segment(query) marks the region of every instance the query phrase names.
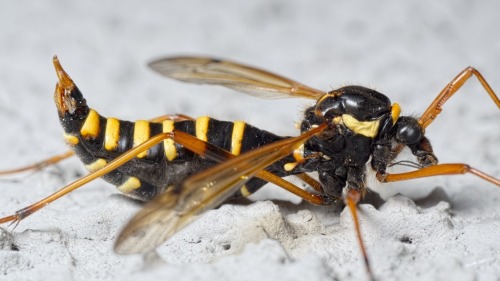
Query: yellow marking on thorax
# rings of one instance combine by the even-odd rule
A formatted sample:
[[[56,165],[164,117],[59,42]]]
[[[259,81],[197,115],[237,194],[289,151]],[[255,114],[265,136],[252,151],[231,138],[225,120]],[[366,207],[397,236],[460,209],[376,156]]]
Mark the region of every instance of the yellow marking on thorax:
[[[149,139],[150,137],[150,125],[148,121],[143,120],[139,120],[134,123],[134,132],[133,143],[133,147],[135,147],[143,143]],[[138,158],[142,158],[146,156],[148,152],[147,150],[137,155]]]
[[[395,125],[400,115],[401,109],[400,105],[398,103],[394,103],[391,108],[391,116],[393,123],[393,125]]]
[[[206,141],[208,140],[207,136],[208,130],[208,126],[210,118],[211,117],[205,116],[201,116],[203,117],[198,117],[196,120],[195,126],[196,128],[196,137],[201,140]]]
[[[244,134],[246,123],[242,121],[235,121],[233,125],[232,135],[231,140],[231,153],[234,155],[239,155],[241,151],[242,142]]]
[[[355,133],[358,134],[373,138],[374,137],[378,134],[379,124],[380,126],[380,120],[366,121],[359,121],[355,118],[352,116],[348,114],[343,114],[342,117],[342,121],[344,125]]]
[[[80,134],[85,138],[96,138],[98,135],[100,130],[99,117],[98,113],[94,110],[90,109],[89,113],[80,131]]]
[[[240,188],[240,192],[242,196],[247,197],[251,195],[251,193],[248,189],[246,185],[244,185]]]
[[[107,165],[107,161],[105,159],[99,158],[93,162],[89,164],[85,165],[85,167],[89,172],[93,172],[98,170],[101,168],[102,168]]]
[[[132,192],[132,191],[141,187],[141,183],[139,179],[135,177],[129,177],[124,183],[117,187],[118,190],[126,194]]]
[[[164,142],[164,151],[167,158],[170,161],[174,160],[177,156],[177,153],[175,143],[173,139],[165,139]],[[162,122],[163,128],[163,133],[169,133],[173,131],[174,129],[174,121],[172,120],[166,120]]]
[[[71,145],[77,145],[79,142],[79,140],[77,136],[70,134],[64,133],[63,136],[66,142],[67,143]]]
[[[114,118],[109,118],[107,119],[105,135],[104,146],[106,150],[116,150],[118,146],[120,135],[120,122],[118,119]]]

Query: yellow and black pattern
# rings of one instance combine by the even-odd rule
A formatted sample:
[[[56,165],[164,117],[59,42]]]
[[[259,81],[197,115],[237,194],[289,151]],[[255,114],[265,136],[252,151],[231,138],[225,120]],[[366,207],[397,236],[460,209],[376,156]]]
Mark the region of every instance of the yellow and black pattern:
[[[107,118],[105,133],[104,148],[108,151],[116,151],[118,147],[119,143],[120,133],[120,122],[118,119],[114,118]]]
[[[95,110],[91,109],[87,117],[84,122],[80,131],[81,136],[86,139],[94,139],[98,137],[101,130],[101,126],[100,122],[102,118],[99,115]]]
[[[168,161],[173,161],[177,156],[177,149],[174,140],[170,139],[166,139],[163,143],[165,156]],[[172,120],[166,120],[162,122],[162,132],[165,133],[172,133],[175,127],[175,122]]]
[[[87,116],[81,120],[80,129],[65,133],[65,139],[84,163],[86,168],[91,172],[103,167],[112,160],[126,151],[143,143],[155,135],[166,132],[181,131],[195,136],[199,139],[210,143],[235,155],[254,149],[264,144],[276,141],[283,138],[248,125],[244,121],[228,122],[216,120],[204,115],[194,120],[173,121],[168,119],[161,122],[152,122],[141,120],[133,122],[125,121],[110,117],[106,118],[100,115],[94,109],[89,109]],[[133,160],[102,178],[116,186],[122,192],[146,201],[165,188],[182,180],[191,174],[217,163],[205,159],[184,148],[171,139],[166,139],[161,143],[141,153]],[[259,180],[254,183],[250,182],[239,191],[239,196],[248,196],[266,183]]]

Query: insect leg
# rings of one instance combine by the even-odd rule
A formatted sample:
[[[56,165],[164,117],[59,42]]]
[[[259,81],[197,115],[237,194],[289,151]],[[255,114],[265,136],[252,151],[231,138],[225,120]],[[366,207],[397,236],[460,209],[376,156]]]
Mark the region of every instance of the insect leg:
[[[74,151],[68,151],[64,153],[57,155],[30,165],[25,166],[8,170],[0,171],[0,176],[19,173],[32,170],[39,170],[51,165],[55,164],[74,155]]]
[[[474,74],[478,80],[497,106],[500,108],[500,100],[489,85],[481,74],[475,68],[471,67],[467,67],[454,78],[440,93],[434,100],[421,117],[420,116],[419,123],[425,128],[432,123],[437,116],[442,110],[443,104],[461,88],[466,81]]]
[[[367,252],[362,239],[361,228],[359,223],[359,219],[357,213],[357,204],[361,198],[361,194],[357,190],[348,188],[345,198],[345,202],[346,206],[348,206],[352,216],[358,241],[359,246],[363,256],[366,270],[371,281],[375,280],[375,279],[371,270],[370,264],[368,258]]]
[[[136,146],[107,164],[107,165],[75,181],[49,196],[31,205],[20,210],[16,211],[14,215],[8,216],[0,219],[0,224],[11,221],[14,223],[18,222],[54,201],[59,198],[95,179],[103,176],[118,168],[132,159],[141,153],[168,138],[173,138],[173,133],[162,133],[152,137],[148,140],[140,145]]]
[[[175,138],[175,142],[183,146],[187,149],[197,154],[208,158],[214,161],[221,162],[232,158],[237,157],[229,152],[211,144],[201,140],[189,134],[178,131],[174,131]],[[325,196],[312,193],[305,190],[289,182],[274,174],[264,170],[256,172],[257,177],[274,184],[300,197],[310,203],[317,205],[322,205],[329,204],[331,200],[327,199]]]
[[[258,177],[274,184],[281,188],[282,188],[300,197],[304,200],[312,204],[317,205],[326,205],[330,204],[333,200],[323,195],[312,193],[301,188],[271,173],[264,170],[260,171],[256,173],[257,178]]]
[[[453,175],[470,173],[477,176],[498,186],[500,186],[500,180],[483,172],[469,166],[469,165],[461,163],[457,163],[455,164],[440,164],[427,167],[417,170],[409,172],[404,173],[392,174],[387,174],[377,173],[376,177],[379,181],[383,182],[387,182],[402,181],[411,179],[427,177],[443,175]]]
[[[297,137],[287,138],[267,144],[256,149],[248,151],[236,157],[225,151],[206,142],[198,141],[192,136],[188,134],[174,131],[174,138],[176,143],[186,142],[198,149],[200,155],[208,155],[205,150],[212,150],[220,152],[210,154],[226,160],[219,164],[211,167],[193,175],[159,195],[141,209],[124,229],[117,239],[115,247],[116,252],[122,254],[144,253],[150,251],[169,238],[182,228],[188,224],[198,215],[221,204],[236,193],[240,187],[256,176],[266,179],[263,175],[267,174],[276,177],[274,174],[262,172],[265,168],[286,156],[306,141],[326,128],[327,124],[323,124],[310,130]],[[210,160],[218,161],[216,157]],[[181,140],[184,136],[187,139]]]
[[[29,165],[7,170],[0,171],[0,176],[15,174],[30,171],[35,171],[40,170],[48,166],[53,165],[74,155],[74,151],[67,151],[67,152],[53,156],[51,157]],[[170,115],[164,115],[150,119],[150,122],[161,122],[167,120],[173,120],[174,122],[188,120],[195,120],[187,115],[179,114],[172,114]]]
[[[315,191],[319,192],[323,192],[323,189],[321,185],[318,181],[307,174],[306,173],[302,173],[295,176],[297,177],[304,182],[313,188]]]

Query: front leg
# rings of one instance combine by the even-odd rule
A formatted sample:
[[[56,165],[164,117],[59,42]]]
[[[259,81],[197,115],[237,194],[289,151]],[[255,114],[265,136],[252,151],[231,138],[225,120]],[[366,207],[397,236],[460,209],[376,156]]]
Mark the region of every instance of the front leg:
[[[438,160],[433,151],[430,141],[425,137],[421,140],[421,141],[415,144],[409,144],[408,146],[412,152],[412,154],[416,156],[418,161],[422,166],[423,167],[427,167],[431,166],[436,165],[438,164]]]
[[[467,67],[454,78],[440,93],[434,100],[424,113],[419,120],[419,124],[424,128],[430,125],[442,111],[442,107],[446,101],[454,95],[464,84],[468,79],[474,75],[478,79],[481,84],[498,108],[500,108],[500,99],[496,95],[492,89],[483,77],[475,68],[471,67]]]
[[[379,173],[376,174],[377,179],[381,182],[391,182],[408,180],[412,179],[421,178],[444,175],[454,175],[470,173],[494,184],[500,187],[500,179],[494,177],[463,163],[439,164],[423,168],[418,170],[402,173],[393,174]]]

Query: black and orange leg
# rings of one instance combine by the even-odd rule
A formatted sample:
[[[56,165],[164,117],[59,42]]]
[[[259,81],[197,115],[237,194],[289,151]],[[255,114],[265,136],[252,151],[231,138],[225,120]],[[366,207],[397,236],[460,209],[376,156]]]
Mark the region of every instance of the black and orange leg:
[[[418,122],[424,129],[432,123],[442,111],[442,107],[446,102],[450,98],[473,76],[475,76],[496,105],[500,109],[500,100],[479,71],[472,67],[467,67],[456,76],[440,93],[433,101],[420,118]],[[444,175],[454,175],[470,173],[494,184],[500,187],[500,180],[483,172],[471,167],[466,164],[460,163],[458,164],[439,164],[430,166],[411,172],[396,174],[387,174],[377,173],[377,179],[382,182],[390,182],[407,180],[417,178]]]
[[[6,170],[0,171],[0,176],[7,175],[15,174],[23,172],[35,170],[39,170],[51,165],[53,165],[57,163],[74,155],[74,151],[67,151],[65,153],[53,156],[49,158],[30,165],[25,166],[8,170]]]
[[[177,141],[177,139],[173,133],[164,133],[153,136],[145,142],[133,148],[110,162],[105,166],[69,184],[58,191],[43,199],[29,206],[15,212],[15,214],[6,217],[0,218],[0,224],[8,222],[17,223],[28,216],[39,210],[45,206],[71,192],[79,188],[95,179],[103,176],[113,171],[126,163],[141,153],[160,143],[166,139],[171,138]],[[182,137],[179,137],[179,143],[182,143]],[[179,132],[182,136],[182,132]]]
[[[297,177],[305,183],[311,187],[316,191],[319,192],[323,192],[323,189],[320,182],[313,178],[307,174],[306,173],[302,173],[295,176]]]
[[[0,219],[0,223],[12,222],[14,223],[18,222],[54,201],[86,184],[95,179],[103,176],[113,171],[126,163],[141,153],[160,143],[166,139],[172,139],[177,143],[197,154],[204,156],[214,161],[221,162],[236,156],[216,146],[212,145],[184,132],[174,130],[172,133],[162,133],[154,136],[145,142],[133,148],[110,162],[105,166],[75,181],[49,196],[33,204],[18,211],[14,214]],[[315,194],[308,192],[269,172],[263,170],[256,173],[256,176],[262,179],[275,184],[301,197],[308,202],[319,205],[329,204],[329,200],[324,196]]]
[[[162,133],[151,138],[145,142],[133,148],[110,162],[105,166],[75,181],[49,196],[31,205],[20,210],[16,211],[14,215],[8,216],[0,219],[0,224],[8,222],[17,223],[23,219],[44,207],[54,201],[86,184],[95,179],[103,176],[113,171],[126,163],[141,153],[156,145],[166,139],[174,137],[172,133]]]
[[[176,137],[174,142],[181,144],[187,149],[197,154],[218,162],[222,162],[232,158],[237,157],[229,152],[218,147],[214,146],[191,135],[176,131],[175,132]],[[293,184],[270,172],[263,170],[256,173],[256,177],[272,183],[300,197],[311,204],[320,205],[324,205],[331,204],[332,200],[323,195],[311,193]],[[311,186],[316,186],[320,183],[315,184],[311,182]],[[316,180],[311,178],[312,182]],[[181,135],[183,139],[180,139]]]
[[[361,201],[362,195],[358,190],[354,189],[348,188],[344,200],[344,204],[348,207],[353,219],[356,234],[360,248],[364,261],[366,271],[371,281],[374,281],[375,279],[372,272],[367,253],[362,237],[361,227],[359,221],[358,215],[357,204]]]
[[[293,169],[309,160],[320,157],[320,153],[315,153],[306,157],[303,157],[302,154],[299,149],[299,150],[294,150],[293,155],[296,161],[295,162],[291,162],[284,165],[284,169],[287,171],[292,171]],[[302,174],[293,175],[295,176],[318,192],[323,193],[323,189],[320,183],[316,180],[305,173],[300,173]]]
[[[424,113],[419,120],[420,125],[425,128],[431,124],[434,120],[440,113],[442,111],[442,107],[446,101],[456,93],[464,84],[468,79],[474,75],[478,79],[481,84],[498,108],[500,108],[500,100],[486,81],[479,71],[472,67],[467,67],[454,78],[440,93],[434,100]]]
[[[67,151],[67,152],[53,156],[49,158],[45,159],[33,164],[12,169],[0,171],[0,176],[9,175],[30,171],[37,171],[49,166],[56,164],[61,161],[71,157],[74,155],[74,151]],[[170,115],[164,115],[148,120],[151,122],[156,122],[154,123],[161,122],[167,120],[172,120],[175,122],[189,120],[194,120],[193,118],[186,115],[180,114],[172,114]]]
[[[391,182],[408,180],[412,179],[421,178],[444,175],[454,175],[465,174],[469,173],[479,177],[500,187],[500,179],[494,177],[476,169],[469,166],[469,165],[461,163],[457,163],[455,164],[440,164],[427,167],[417,170],[409,172],[404,173],[392,174],[387,174],[377,173],[376,177],[379,181],[384,182]]]

